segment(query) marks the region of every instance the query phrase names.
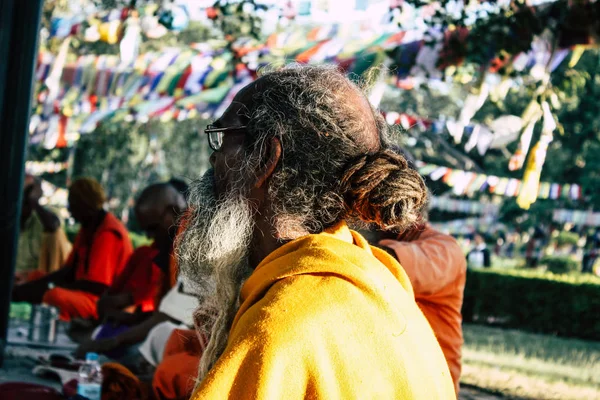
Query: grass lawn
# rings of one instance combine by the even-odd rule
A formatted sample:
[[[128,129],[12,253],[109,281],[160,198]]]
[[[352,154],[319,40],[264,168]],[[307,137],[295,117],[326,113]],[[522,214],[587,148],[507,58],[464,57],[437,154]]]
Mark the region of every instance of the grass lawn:
[[[463,350],[463,373],[462,382],[484,388],[510,396],[531,399],[600,399],[600,342],[587,341],[526,333],[515,330],[508,330],[468,324],[464,325],[465,344]]]

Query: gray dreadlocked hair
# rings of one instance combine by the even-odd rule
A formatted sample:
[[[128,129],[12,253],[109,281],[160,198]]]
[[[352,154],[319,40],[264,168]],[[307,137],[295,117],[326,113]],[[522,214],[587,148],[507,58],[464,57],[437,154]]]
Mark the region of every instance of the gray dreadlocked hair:
[[[385,229],[403,229],[415,223],[427,198],[425,184],[417,172],[410,168],[404,157],[387,147],[388,128],[384,118],[369,105],[360,88],[349,80],[336,66],[301,66],[295,65],[265,74],[258,82],[259,88],[248,108],[247,160],[249,169],[260,159],[262,150],[271,138],[276,137],[281,141],[283,155],[277,168],[271,176],[268,192],[275,217],[275,230],[282,239],[293,239],[299,235],[321,232],[342,220],[352,218],[376,224]]]

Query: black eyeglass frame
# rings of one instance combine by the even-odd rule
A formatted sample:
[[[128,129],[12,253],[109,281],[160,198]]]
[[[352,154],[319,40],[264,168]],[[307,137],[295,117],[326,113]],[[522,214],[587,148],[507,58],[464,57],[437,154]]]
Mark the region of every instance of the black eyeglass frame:
[[[224,134],[230,132],[234,132],[243,130],[247,128],[247,126],[226,127],[222,128],[216,127],[212,124],[207,126],[207,127],[204,131],[208,138],[208,142],[211,149],[216,152],[220,150],[222,146]]]

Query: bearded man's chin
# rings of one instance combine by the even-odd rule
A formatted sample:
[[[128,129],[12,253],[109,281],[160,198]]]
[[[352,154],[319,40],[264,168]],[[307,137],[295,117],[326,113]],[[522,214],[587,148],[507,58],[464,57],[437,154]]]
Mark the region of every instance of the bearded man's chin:
[[[191,211],[184,231],[178,241],[178,254],[182,273],[187,280],[205,287],[207,280],[221,281],[223,274],[230,275],[237,275],[232,269],[239,267],[246,270],[249,247],[254,230],[254,216],[248,200],[237,191],[231,191],[217,201],[215,197],[215,184],[214,175],[210,169],[201,179],[190,186],[189,203]]]

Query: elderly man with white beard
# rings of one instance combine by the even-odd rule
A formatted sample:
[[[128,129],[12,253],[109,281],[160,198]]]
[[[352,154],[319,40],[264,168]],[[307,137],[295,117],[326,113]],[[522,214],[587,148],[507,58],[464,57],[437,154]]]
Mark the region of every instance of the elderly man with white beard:
[[[202,286],[208,282],[216,287],[211,301],[204,305],[203,315],[215,315],[197,327],[211,338],[200,362],[198,384],[192,399],[370,399],[455,399],[450,372],[432,330],[416,304],[410,282],[400,264],[385,252],[370,246],[364,238],[348,228],[347,222],[361,221],[385,228],[405,229],[415,223],[426,200],[426,188],[419,174],[409,168],[405,159],[388,148],[386,123],[371,106],[359,88],[333,67],[292,66],[269,73],[242,89],[222,116],[205,131],[213,151],[210,170],[190,190],[191,213],[185,219],[186,228],[178,240],[179,265],[185,278]]]

